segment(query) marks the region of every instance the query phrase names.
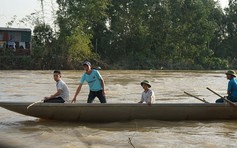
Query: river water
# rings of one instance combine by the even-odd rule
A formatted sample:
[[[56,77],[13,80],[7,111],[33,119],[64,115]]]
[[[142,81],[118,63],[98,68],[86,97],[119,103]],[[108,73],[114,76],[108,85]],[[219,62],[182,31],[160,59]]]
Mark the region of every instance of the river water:
[[[123,148],[136,147],[136,148],[175,147],[236,147],[237,133],[237,121],[184,121],[174,122],[143,120],[137,120],[125,122],[101,123],[76,123],[48,121],[22,115],[0,108],[0,147],[28,147],[41,148],[45,147],[70,148],[107,148],[114,147]],[[200,101],[184,94],[185,91],[205,99],[210,102],[214,102],[218,97],[205,88],[210,87],[221,95],[225,95],[228,81],[225,76],[225,71],[157,71],[153,70],[143,71],[127,71],[123,70],[112,71],[100,70],[105,81],[107,101],[109,103],[137,103],[140,99],[142,88],[139,83],[145,79],[150,81],[156,96],[156,103],[171,103],[178,102],[185,103],[189,102],[196,103],[200,103]],[[0,71],[0,101],[13,101],[32,102],[37,101],[44,97],[54,93],[56,90],[53,78],[52,71]],[[62,71],[62,78],[69,86],[71,99],[72,99],[83,71]],[[88,85],[84,84],[81,92],[77,98],[77,103],[86,102],[88,91]],[[99,103],[98,99],[95,99],[94,103]]]

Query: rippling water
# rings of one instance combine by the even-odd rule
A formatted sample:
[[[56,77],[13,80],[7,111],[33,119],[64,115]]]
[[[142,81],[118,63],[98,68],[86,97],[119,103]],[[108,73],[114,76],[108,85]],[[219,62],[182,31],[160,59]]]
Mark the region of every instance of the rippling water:
[[[0,108],[0,147],[6,146],[19,147],[32,147],[36,148],[49,147],[67,148],[108,147],[117,147],[132,148],[131,141],[134,146],[139,148],[152,147],[150,148],[159,147],[236,147],[237,133],[237,121],[189,121],[171,122],[144,120],[138,120],[126,122],[100,123],[75,123],[48,121],[22,115]],[[105,80],[107,101],[110,103],[138,103],[142,90],[140,82],[145,79],[150,81],[156,96],[156,103],[195,102],[201,102],[184,94],[185,91],[205,99],[210,102],[214,102],[218,97],[205,88],[209,87],[221,94],[225,95],[228,82],[225,77],[225,71],[126,71],[111,71],[101,70],[100,72]],[[0,71],[0,101],[30,101],[34,102],[56,91],[55,84],[53,78],[52,71]],[[62,71],[62,78],[69,86],[71,98],[72,98],[77,87],[78,83],[83,71]],[[85,102],[88,94],[88,86],[84,84],[82,90],[77,99],[77,103]],[[99,103],[98,99],[93,103]]]

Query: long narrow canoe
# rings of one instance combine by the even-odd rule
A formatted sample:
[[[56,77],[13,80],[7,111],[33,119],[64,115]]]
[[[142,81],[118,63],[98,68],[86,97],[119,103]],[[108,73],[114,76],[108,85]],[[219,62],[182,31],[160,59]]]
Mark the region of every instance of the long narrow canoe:
[[[53,120],[73,121],[88,122],[106,122],[125,121],[137,119],[141,120],[145,119],[154,120],[173,121],[190,120],[232,120],[237,119],[237,107],[231,106],[227,104],[203,103],[171,103],[153,104],[149,106],[145,104],[131,104],[123,103],[109,104],[78,104],[44,103],[39,103],[35,104],[28,109],[26,108],[33,102],[0,102],[0,106],[11,111],[19,113],[25,115],[44,119]]]

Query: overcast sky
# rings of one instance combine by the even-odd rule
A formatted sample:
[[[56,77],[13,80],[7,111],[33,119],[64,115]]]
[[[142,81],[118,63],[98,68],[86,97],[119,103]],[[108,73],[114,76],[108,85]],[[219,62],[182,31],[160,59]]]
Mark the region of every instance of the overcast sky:
[[[21,19],[27,15],[31,15],[30,14],[41,10],[40,0],[0,0],[1,5],[0,14],[0,27],[6,27],[6,23],[12,20],[13,20],[14,15],[17,15],[16,20],[20,20]],[[44,0],[45,6],[44,11],[45,9],[45,13],[46,19],[45,18],[46,23],[51,24],[53,19],[51,15],[51,13],[53,10],[52,8],[56,9],[57,7],[56,0]],[[227,6],[228,6],[228,0],[219,0],[223,8]],[[26,26],[22,24],[15,24],[11,27],[18,27],[23,28],[21,27],[26,27],[30,28],[32,26]]]
[[[41,9],[41,5],[40,0],[0,0],[1,5],[0,14],[0,27],[6,27],[6,23],[12,20],[13,20],[14,16],[16,16],[16,20],[20,20],[26,16],[26,15],[30,15],[32,13],[38,12],[42,12]],[[45,16],[45,22],[51,24],[53,19],[51,15],[54,7],[55,10],[57,7],[56,0],[44,0],[45,9],[44,7],[44,9],[46,18]],[[25,24],[15,24],[11,27],[21,27],[19,28],[26,27],[31,27],[30,25],[28,26],[23,25]]]

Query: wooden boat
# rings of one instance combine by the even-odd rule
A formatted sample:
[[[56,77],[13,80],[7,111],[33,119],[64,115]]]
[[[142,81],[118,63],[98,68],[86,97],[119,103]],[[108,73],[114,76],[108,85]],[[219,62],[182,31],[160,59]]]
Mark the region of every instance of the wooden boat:
[[[87,122],[108,122],[125,121],[137,119],[141,120],[145,119],[154,120],[173,121],[190,120],[226,120],[237,119],[237,107],[227,104],[205,103],[169,103],[153,104],[149,106],[145,104],[139,104],[135,103],[131,104],[126,103],[106,104],[74,104],[66,103],[62,104],[58,103],[38,103],[34,105],[27,109],[27,107],[33,102],[0,102],[0,106],[6,109],[25,115],[40,118],[52,120],[74,121]]]

